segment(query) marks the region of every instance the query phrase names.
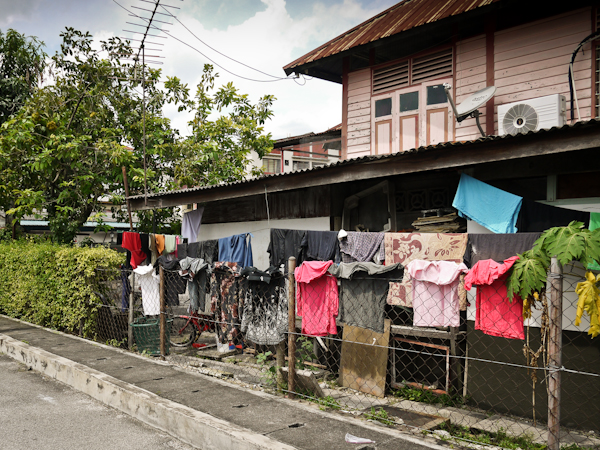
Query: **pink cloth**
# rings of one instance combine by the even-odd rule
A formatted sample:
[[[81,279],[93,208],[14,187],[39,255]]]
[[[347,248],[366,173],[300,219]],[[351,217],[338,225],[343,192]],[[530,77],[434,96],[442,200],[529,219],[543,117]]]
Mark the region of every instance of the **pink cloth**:
[[[458,263],[462,262],[469,236],[465,233],[385,233],[384,241],[385,253],[385,264],[401,263],[406,267],[412,260],[423,260],[436,261],[440,260],[451,261]],[[388,304],[412,307],[412,286],[409,278],[405,277],[402,282],[390,282],[387,300]],[[466,291],[460,289],[459,294],[461,301],[461,310],[466,310]]]
[[[508,298],[506,283],[509,270],[520,257],[515,256],[505,260],[503,264],[498,263],[490,259],[478,261],[465,278],[465,289],[470,290],[473,285],[477,285],[475,329],[479,330],[488,335],[521,340],[525,338],[522,312],[523,306],[522,299],[516,295],[511,302]]]
[[[413,325],[426,327],[447,326],[459,326],[460,322],[459,303],[459,286],[461,273],[465,273],[469,271],[464,263],[457,264],[451,261],[436,261],[412,260],[405,269],[412,282],[412,301],[414,312]]]
[[[326,271],[334,263],[330,261],[306,261],[300,267],[295,268],[295,276],[297,283],[297,314],[302,317],[302,333],[311,336],[325,336],[329,334],[336,334],[337,330],[335,318],[338,314],[338,294],[337,279]]]

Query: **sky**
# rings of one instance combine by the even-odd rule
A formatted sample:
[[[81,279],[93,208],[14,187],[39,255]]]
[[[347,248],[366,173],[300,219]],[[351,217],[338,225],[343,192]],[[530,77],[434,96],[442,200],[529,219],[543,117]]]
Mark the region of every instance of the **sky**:
[[[267,93],[277,98],[273,106],[274,116],[264,127],[276,139],[312,132],[321,132],[341,123],[342,86],[338,84],[316,79],[284,80],[261,82],[246,80],[226,72],[257,80],[274,80],[285,75],[282,67],[347,30],[395,4],[396,0],[162,0],[161,4],[175,6],[181,9],[171,9],[179,21],[194,33],[195,37],[178,22],[167,16],[156,16],[160,20],[165,20],[174,24],[163,27],[171,36],[164,40],[162,65],[153,67],[161,68],[163,76],[177,76],[194,91],[205,63],[212,63],[219,74],[218,84],[231,82],[254,102]],[[127,10],[142,15],[143,11],[133,7],[152,9],[153,0],[0,0],[0,30],[11,28],[29,36],[36,36],[45,43],[47,53],[53,55],[61,46],[60,32],[68,27],[90,32],[97,41],[116,36],[126,38],[139,37],[123,30],[137,30],[142,29],[126,22],[141,23],[139,19],[129,16]],[[165,113],[184,136],[190,133],[186,122],[191,118],[167,106]],[[226,55],[270,75],[265,75],[236,63],[216,53],[204,44]]]

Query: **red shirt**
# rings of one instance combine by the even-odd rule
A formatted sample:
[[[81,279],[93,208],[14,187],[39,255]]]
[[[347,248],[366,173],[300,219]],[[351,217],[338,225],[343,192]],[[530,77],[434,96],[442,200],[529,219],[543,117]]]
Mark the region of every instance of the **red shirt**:
[[[485,334],[514,339],[524,339],[524,331],[522,311],[523,307],[522,299],[515,295],[511,302],[508,298],[506,283],[509,270],[519,257],[515,256],[505,260],[503,264],[498,263],[490,259],[478,261],[465,278],[465,289],[470,290],[473,285],[477,285],[476,304],[476,314],[475,329],[480,330]]]

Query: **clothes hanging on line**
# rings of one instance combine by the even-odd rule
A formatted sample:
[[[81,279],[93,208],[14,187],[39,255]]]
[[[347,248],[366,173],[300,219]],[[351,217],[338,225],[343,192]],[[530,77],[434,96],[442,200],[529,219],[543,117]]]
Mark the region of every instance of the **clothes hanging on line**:
[[[164,235],[164,246],[163,255],[170,254],[175,252],[177,243],[176,240],[176,236],[174,235]]]
[[[422,260],[435,261],[443,260],[458,263],[462,263],[467,245],[468,235],[463,233],[385,233],[384,241],[385,249],[385,265],[400,263],[405,267],[412,261],[418,259]],[[408,307],[412,307],[411,280],[405,277],[402,282],[391,282],[387,300],[388,304]],[[460,306],[461,310],[466,310],[467,303],[466,292],[461,284],[459,288]]]
[[[131,256],[130,263],[134,269],[144,262],[147,256],[142,250],[141,239],[139,233],[133,232],[124,232],[122,238],[122,247],[126,249],[131,252]]]
[[[535,242],[539,237],[541,233],[514,233],[512,234],[469,234],[464,259],[465,264],[469,267],[473,267],[478,261],[490,259],[499,262],[532,249]]]
[[[523,303],[521,298],[516,296],[510,301],[508,297],[506,282],[510,269],[520,257],[514,256],[500,263],[490,259],[478,261],[465,278],[465,288],[470,291],[473,285],[477,285],[476,302],[476,312],[475,329],[479,330],[488,335],[514,339],[524,339],[523,310]]]
[[[156,234],[154,235],[155,239],[155,242],[157,250],[158,255],[161,256],[163,253],[165,249],[165,236],[160,234]]]
[[[452,206],[458,210],[461,217],[473,220],[495,233],[515,233],[518,227],[517,220],[523,198],[494,187],[462,173],[460,178],[459,185]]]
[[[179,263],[181,269],[179,273],[187,283],[187,289],[190,301],[190,312],[204,311],[205,307],[206,293],[208,292],[209,266],[202,258],[191,258],[187,257],[180,260]]]
[[[157,247],[155,234],[150,234],[149,237],[149,242],[151,254],[151,264],[154,265],[159,255]]]
[[[377,333],[384,333],[384,313],[390,279],[402,279],[404,267],[400,264],[394,264],[387,266],[378,265],[372,262],[353,262],[330,266],[328,272],[340,280],[338,321],[345,324],[369,329]]]
[[[198,234],[201,224],[204,207],[205,206],[201,206],[196,209],[189,212],[183,214],[182,225],[182,237],[187,238],[189,243],[196,242]]]
[[[169,259],[166,255],[162,255],[157,260],[155,266],[157,275],[159,272],[159,266],[163,267],[165,292],[165,301],[167,305],[175,306],[179,305],[179,295],[185,293],[187,287],[186,283],[177,272],[180,270],[180,265],[178,260],[174,259]]]
[[[242,278],[240,276],[240,268],[236,262],[216,262],[212,271],[210,284],[211,294],[211,310],[215,315],[217,335],[219,343],[223,344],[227,344],[232,342],[239,337],[240,330],[240,315],[242,311],[242,300],[245,294],[243,288]]]
[[[252,236],[249,232],[218,239],[218,248],[219,260],[225,262],[234,262],[243,267],[253,266],[253,259],[251,241]]]
[[[150,235],[146,233],[140,233],[141,249],[141,250],[146,256],[146,258],[143,263],[146,264],[148,263],[151,257],[150,242]]]
[[[330,261],[304,261],[301,266],[295,269],[295,277],[297,285],[297,314],[302,317],[302,333],[311,336],[326,336],[330,334],[337,334],[337,330],[335,318],[337,317],[339,302],[337,280],[327,271],[334,262]]]
[[[413,325],[423,327],[442,327],[449,326],[458,327],[460,323],[459,293],[458,288],[460,281],[460,275],[469,271],[464,263],[457,264],[451,261],[435,261],[413,260],[408,265],[405,272],[412,281],[412,301],[414,312]]]
[[[285,276],[276,268],[271,266],[265,271],[261,271],[253,267],[247,267],[242,270],[240,275],[246,278],[246,284],[241,325],[241,331],[245,333],[245,338],[258,345],[276,345],[285,339],[288,328],[288,301],[286,293],[286,283]]]
[[[340,255],[339,242],[337,237],[338,233],[334,231],[307,231],[302,242],[303,252],[303,260],[308,260],[327,261],[331,260],[335,263],[339,263],[341,260]]]
[[[303,263],[302,254],[302,244],[306,237],[307,232],[303,230],[270,229],[270,242],[267,251],[269,254],[270,265],[276,267],[284,265],[287,272],[288,259],[292,257],[296,258],[296,266],[298,267]]]
[[[567,226],[570,222],[575,221],[583,222],[585,227],[589,227],[590,213],[543,204],[535,201],[524,199],[520,212],[518,216],[517,225],[519,232],[542,232],[554,227]]]
[[[197,243],[189,244],[193,246],[192,252],[195,251],[195,257],[201,258],[205,260],[208,264],[212,264],[219,261],[219,244],[218,240],[205,240]],[[190,251],[191,247],[188,247],[188,251]]]
[[[182,260],[188,257],[188,244],[186,243],[181,243],[177,245],[177,252],[176,254],[178,259]]]
[[[148,265],[144,266],[139,266],[133,269],[133,271],[136,275],[136,281],[141,288],[142,294],[142,303],[143,311],[145,316],[152,316],[160,314],[160,277],[156,274],[152,265]]]
[[[379,232],[347,232],[345,236],[338,239],[343,263],[356,262],[374,262],[381,265],[385,259],[385,252],[384,239],[385,233]]]

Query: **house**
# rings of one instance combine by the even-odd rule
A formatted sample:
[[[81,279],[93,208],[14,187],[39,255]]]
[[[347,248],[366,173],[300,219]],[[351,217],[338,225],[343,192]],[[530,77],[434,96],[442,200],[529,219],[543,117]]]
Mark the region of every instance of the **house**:
[[[315,133],[311,132],[306,134],[279,139],[274,142],[273,150],[262,159],[264,169],[266,174],[287,173],[293,171],[309,169],[322,166],[339,160],[341,148],[341,124],[320,133]]]
[[[359,223],[372,231],[408,229],[423,210],[450,208],[462,172],[526,199],[579,210],[600,212],[600,117],[599,100],[600,40],[583,42],[599,29],[599,12],[594,2],[518,2],[511,0],[451,1],[409,0],[399,3],[285,66],[286,73],[300,73],[343,84],[343,100],[340,162],[297,172],[270,174],[240,182],[150,195],[146,206],[143,196],[131,197],[133,210],[200,203],[205,206],[200,239],[210,239],[252,231],[255,266],[267,268],[268,229],[277,228],[324,230],[354,229]],[[531,418],[531,380],[523,367],[522,341],[507,341],[474,331],[472,316],[468,316],[462,350],[473,359],[459,388],[478,406]],[[580,400],[576,395],[562,395],[562,420],[565,425],[597,430],[599,388],[596,378],[564,373],[563,392],[585,392],[595,413],[582,416]],[[570,325],[574,310],[570,302],[565,311],[565,359],[570,367],[589,373],[600,374],[599,341],[591,341],[582,329]],[[514,104],[529,104],[542,119],[549,107],[552,121],[523,133],[509,133],[503,119]],[[457,122],[443,84],[451,85],[450,94],[457,105],[486,86],[496,86],[495,96],[478,108],[483,137],[473,116]],[[546,415],[546,386],[537,386],[535,408],[538,418]],[[515,118],[516,126],[530,126],[530,119],[524,115]],[[532,344],[539,342],[539,328],[532,324]],[[556,101],[553,105],[535,102],[550,95]],[[485,363],[492,360],[516,365],[510,366]],[[575,82],[570,88],[569,72]]]
[[[441,4],[431,0],[411,0],[401,2],[326,43],[284,67],[286,74],[296,73],[308,75],[343,84],[342,158],[387,154],[439,143],[477,139],[480,135],[473,118],[456,123],[443,88],[444,83],[450,83],[452,96],[458,103],[482,88],[493,85],[497,88],[496,95],[482,107],[480,121],[487,135],[502,135],[504,131],[498,120],[498,107],[504,104],[525,101],[554,94],[567,96],[566,115],[570,123],[599,116],[598,98],[599,90],[597,41],[590,41],[575,55],[578,44],[597,30],[599,18],[595,2],[563,2],[551,5],[540,1],[485,0],[477,2],[455,0]],[[569,63],[573,55],[574,95],[570,95],[569,78]]]

